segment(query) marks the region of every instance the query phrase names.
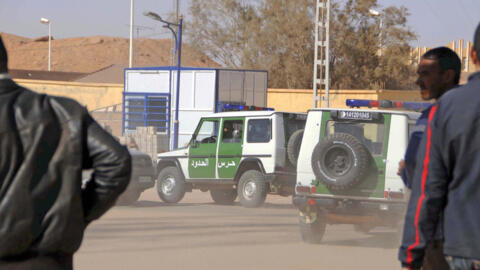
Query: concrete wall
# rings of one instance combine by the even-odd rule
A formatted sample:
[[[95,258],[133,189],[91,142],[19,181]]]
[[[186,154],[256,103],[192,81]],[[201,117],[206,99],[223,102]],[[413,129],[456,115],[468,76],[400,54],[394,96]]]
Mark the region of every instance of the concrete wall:
[[[64,96],[72,98],[84,105],[91,111],[116,105],[122,103],[123,84],[107,84],[68,82],[24,80],[14,80],[19,84],[38,92],[53,95]],[[346,108],[345,103],[347,99],[386,99],[396,101],[421,101],[418,90],[407,91],[387,90],[329,90],[329,105],[333,108]],[[267,96],[267,106],[280,111],[305,112],[313,107],[313,91],[309,89],[268,89]],[[121,132],[121,112],[109,113],[110,112],[100,113],[95,113],[95,118],[102,124],[110,126],[114,134],[118,136]],[[319,107],[325,107],[325,101],[323,100],[319,103]],[[321,91],[319,95],[325,98],[325,93]]]
[[[101,125],[105,128],[107,128],[114,136],[118,137],[122,136],[122,113],[120,112],[91,112],[92,117]]]
[[[69,97],[74,99],[85,106],[90,110],[94,110],[122,103],[123,84],[110,84],[88,83],[67,82],[53,81],[27,80],[19,80],[15,80],[18,84],[40,93],[44,93],[52,95]]]

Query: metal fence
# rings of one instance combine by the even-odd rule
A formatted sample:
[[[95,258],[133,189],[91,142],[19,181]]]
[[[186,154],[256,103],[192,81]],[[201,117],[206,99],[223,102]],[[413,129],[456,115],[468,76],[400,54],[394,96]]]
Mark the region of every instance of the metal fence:
[[[162,134],[169,134],[170,126],[170,95],[162,93],[161,94],[151,93],[139,93],[123,92],[123,103],[124,105],[122,117],[122,127],[123,133],[134,133],[137,127],[143,127],[152,126],[156,128],[157,133]]]

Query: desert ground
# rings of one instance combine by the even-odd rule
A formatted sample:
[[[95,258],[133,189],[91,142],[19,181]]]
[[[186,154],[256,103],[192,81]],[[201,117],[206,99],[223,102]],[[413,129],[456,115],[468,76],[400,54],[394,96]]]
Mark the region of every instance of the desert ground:
[[[297,210],[292,206],[290,197],[269,196],[265,205],[261,208],[251,209],[241,207],[238,203],[233,206],[224,206],[213,204],[209,194],[198,191],[187,193],[180,203],[172,205],[161,202],[153,188],[144,192],[138,202],[131,206],[116,206],[99,220],[91,224],[86,231],[85,237],[79,252],[75,255],[74,262],[75,269],[104,270],[113,269],[117,270],[124,269],[144,270],[153,269],[193,269],[198,270],[243,269],[281,270],[320,269],[324,270],[365,269],[400,269],[397,257],[398,240],[394,231],[386,228],[378,228],[368,234],[356,233],[351,225],[329,225],[322,244],[316,245],[303,243],[299,234]]]

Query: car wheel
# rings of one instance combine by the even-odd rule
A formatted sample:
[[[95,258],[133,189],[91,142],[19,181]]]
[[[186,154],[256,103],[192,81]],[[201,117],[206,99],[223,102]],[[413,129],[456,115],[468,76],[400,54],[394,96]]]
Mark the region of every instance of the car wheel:
[[[291,164],[295,167],[297,166],[297,161],[299,156],[300,148],[303,136],[304,131],[305,130],[302,129],[295,131],[290,137],[288,141],[287,148],[287,155],[289,160]]]
[[[185,182],[180,173],[177,167],[171,166],[162,169],[158,176],[157,183],[157,192],[161,200],[167,203],[176,203],[180,201],[184,197],[185,191]]]
[[[223,205],[232,205],[234,202],[237,196],[237,191],[234,189],[211,189],[210,192],[212,198],[215,203]]]
[[[307,216],[300,211],[299,221],[300,229],[301,236],[303,241],[309,243],[316,244],[320,243],[325,233],[326,229],[326,218],[322,211],[316,211]]]
[[[127,190],[122,194],[119,197],[116,204],[119,205],[123,206],[130,205],[136,202],[139,198],[141,194],[141,192],[142,191],[134,189],[136,190]]]
[[[241,205],[245,207],[258,207],[262,205],[265,201],[267,192],[267,184],[262,173],[256,170],[248,170],[241,175],[237,189]]]
[[[316,178],[328,188],[332,190],[343,190],[348,189],[363,180],[368,175],[372,158],[366,147],[356,138],[350,134],[342,133],[335,133],[320,141],[314,148],[311,160],[312,162],[312,168]]]

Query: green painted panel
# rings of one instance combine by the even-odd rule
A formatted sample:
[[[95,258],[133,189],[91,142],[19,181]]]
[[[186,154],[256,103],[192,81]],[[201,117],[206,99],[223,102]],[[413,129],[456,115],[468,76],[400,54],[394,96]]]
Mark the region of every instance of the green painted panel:
[[[240,162],[242,154],[242,148],[245,131],[245,118],[224,118],[222,122],[222,132],[220,140],[221,142],[219,146],[217,167],[218,173],[219,178],[224,178],[233,179],[234,177]],[[227,130],[233,128],[235,135],[231,135]]]
[[[200,140],[194,144],[190,142],[189,153],[189,161],[188,166],[189,174],[190,178],[194,178],[213,179],[216,177],[216,152],[217,148],[218,140],[207,142],[203,142]],[[199,134],[200,130],[202,126],[205,122],[215,122],[214,129],[216,138],[218,138],[218,119],[204,119],[200,121],[200,122],[194,134],[194,138],[200,138],[200,136],[206,136],[203,134]]]

